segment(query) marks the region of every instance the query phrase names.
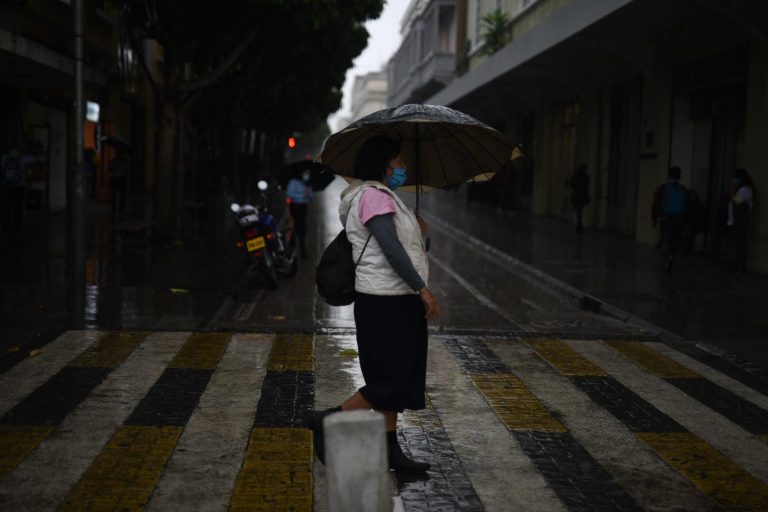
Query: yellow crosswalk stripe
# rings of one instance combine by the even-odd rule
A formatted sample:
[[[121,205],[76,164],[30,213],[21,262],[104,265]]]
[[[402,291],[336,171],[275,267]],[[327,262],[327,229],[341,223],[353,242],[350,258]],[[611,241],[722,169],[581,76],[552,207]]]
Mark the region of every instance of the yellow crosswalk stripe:
[[[519,378],[510,373],[493,373],[491,374],[469,374],[472,381],[507,428],[514,431],[566,432],[567,430],[561,423],[554,418],[544,406],[528,389]]]
[[[230,509],[237,512],[287,510],[298,512],[312,512],[312,432],[307,429],[283,428],[266,429],[253,428],[244,461],[236,483]]]
[[[194,333],[179,351],[169,365],[169,368],[215,369],[226,348],[231,335],[226,333]]]
[[[55,429],[53,427],[41,426],[13,425],[0,425],[0,481],[9,473],[34,449]]]
[[[97,457],[67,498],[59,511],[86,511],[140,510],[146,505],[164,468],[184,428],[172,426],[161,427],[123,426],[113,437]]]
[[[662,459],[690,481],[705,494],[714,500],[725,510],[763,510],[768,502],[768,486],[705,441],[690,432],[661,433],[653,432],[635,432],[636,437],[651,447]],[[607,376],[603,369],[587,360],[568,345],[559,340],[535,340],[527,342],[543,359],[560,372],[570,377],[582,377],[600,375]],[[699,375],[642,343],[621,341],[606,343],[642,367],[662,378],[695,378]],[[590,365],[602,373],[582,373]]]
[[[691,433],[636,433],[637,437],[649,445],[668,463],[685,476],[703,492],[712,498],[725,510],[741,511],[750,510],[765,510],[768,505],[768,486],[711,446]]]
[[[278,335],[274,340],[268,366],[268,371],[313,371],[313,335]]]
[[[656,351],[643,342],[631,341],[607,341],[606,344],[614,349],[646,370],[663,379],[684,378],[700,378],[700,375],[670,358]]]
[[[121,364],[130,354],[131,352],[143,342],[150,333],[148,332],[129,332],[110,332],[105,335],[92,347],[88,349],[70,362],[67,366],[72,367],[115,368]]]
[[[531,338],[523,340],[530,346],[544,359],[565,376],[607,376],[608,374],[601,368],[579,354],[573,349],[558,339],[541,339]]]

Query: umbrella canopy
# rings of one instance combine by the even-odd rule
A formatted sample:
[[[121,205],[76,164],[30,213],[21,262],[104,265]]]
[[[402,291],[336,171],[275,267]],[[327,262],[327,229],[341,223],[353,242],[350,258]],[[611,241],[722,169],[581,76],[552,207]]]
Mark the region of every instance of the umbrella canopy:
[[[292,179],[296,178],[301,179],[302,175],[305,170],[309,170],[310,174],[310,186],[315,191],[319,191],[324,189],[335,179],[335,174],[333,170],[323,164],[309,160],[301,160],[303,161],[294,162],[284,165],[280,170],[277,177],[279,183],[282,188],[287,188],[288,182]]]
[[[406,104],[401,106],[382,110],[364,117],[338,132],[331,135],[325,142],[319,160],[343,176],[353,177],[353,167],[356,153],[365,140],[373,136],[388,136],[402,140],[402,155],[409,166],[408,179],[405,185],[416,185],[417,194],[421,188],[448,188],[476,178],[487,180],[504,164],[519,154],[515,144],[505,135],[468,115],[447,107],[435,105]]]

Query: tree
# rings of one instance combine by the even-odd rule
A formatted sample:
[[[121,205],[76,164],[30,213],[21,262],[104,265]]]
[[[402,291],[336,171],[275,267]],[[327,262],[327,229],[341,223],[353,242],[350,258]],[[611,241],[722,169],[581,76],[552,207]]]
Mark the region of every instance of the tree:
[[[177,167],[178,126],[181,118],[203,124],[213,119],[209,114],[214,111],[220,125],[228,124],[230,130],[249,127],[281,139],[287,133],[309,127],[339,108],[344,77],[353,60],[366,47],[368,35],[364,22],[380,15],[384,0],[358,0],[351,2],[340,0],[229,0],[225,2],[210,0],[123,0],[124,16],[136,52],[140,55],[156,95],[160,120],[156,130],[156,152],[155,213],[162,230],[170,227],[173,172]],[[140,43],[144,39],[153,39],[163,47],[162,80],[154,81]]]

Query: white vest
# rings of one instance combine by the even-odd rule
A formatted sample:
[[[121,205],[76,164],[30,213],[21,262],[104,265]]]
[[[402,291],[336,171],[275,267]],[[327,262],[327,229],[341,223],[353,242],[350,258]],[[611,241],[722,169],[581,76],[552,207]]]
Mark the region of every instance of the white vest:
[[[397,209],[394,218],[397,235],[418,274],[426,284],[428,280],[428,260],[418,221],[412,211],[388,188],[379,182],[354,180],[341,194],[342,199],[339,209],[340,219],[345,228],[353,249],[353,258],[356,263],[371,232],[361,221],[359,214],[359,202],[363,191],[372,187],[384,191],[393,199]],[[376,295],[401,295],[417,293],[400,277],[387,260],[375,237],[371,237],[356,269],[355,290],[361,293]]]

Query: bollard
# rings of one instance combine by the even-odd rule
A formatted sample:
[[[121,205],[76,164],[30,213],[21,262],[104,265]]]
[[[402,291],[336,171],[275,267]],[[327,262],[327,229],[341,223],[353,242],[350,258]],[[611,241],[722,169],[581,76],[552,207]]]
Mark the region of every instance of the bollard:
[[[378,412],[362,410],[333,413],[324,419],[324,434],[329,510],[336,512],[383,512],[392,510],[392,500],[390,495],[386,446],[384,416]]]

